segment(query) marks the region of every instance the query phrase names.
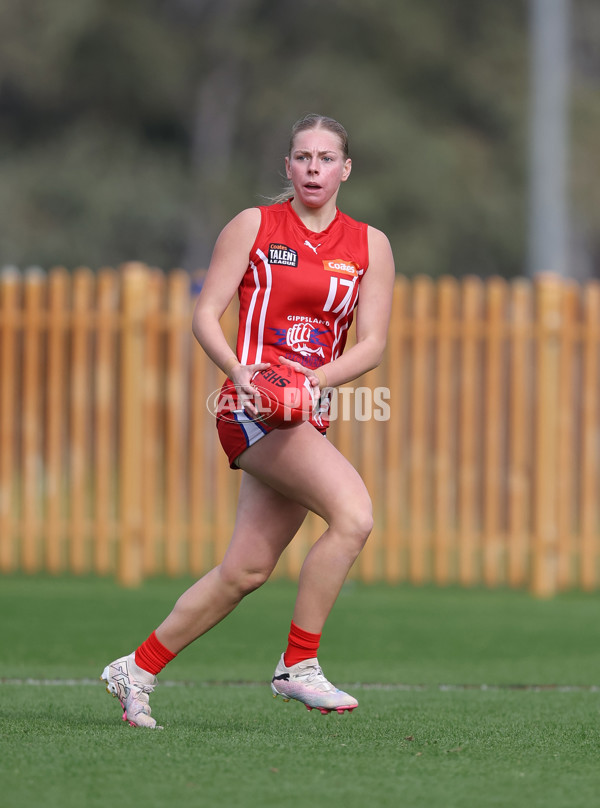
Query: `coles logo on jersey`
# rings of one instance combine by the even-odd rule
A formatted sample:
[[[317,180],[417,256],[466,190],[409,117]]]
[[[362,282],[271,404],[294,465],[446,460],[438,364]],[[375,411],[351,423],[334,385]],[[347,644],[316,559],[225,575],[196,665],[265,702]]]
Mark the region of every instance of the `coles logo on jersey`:
[[[279,243],[274,243],[269,245],[269,255],[268,259],[270,264],[294,267],[298,267],[298,253],[294,250],[286,245]]]
[[[325,270],[332,272],[340,273],[354,277],[359,276],[359,267],[357,263],[343,260],[341,259],[335,259],[331,260],[324,260],[323,265]]]

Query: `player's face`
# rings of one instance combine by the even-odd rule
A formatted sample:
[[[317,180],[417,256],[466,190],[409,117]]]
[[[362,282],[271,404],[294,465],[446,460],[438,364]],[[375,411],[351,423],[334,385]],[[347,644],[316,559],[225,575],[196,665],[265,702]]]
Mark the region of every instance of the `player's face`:
[[[305,205],[312,208],[320,207],[337,195],[340,184],[348,178],[351,168],[351,160],[346,158],[342,150],[339,137],[328,130],[319,128],[300,132],[296,136],[290,156],[286,158],[286,172],[294,187],[296,197]]]

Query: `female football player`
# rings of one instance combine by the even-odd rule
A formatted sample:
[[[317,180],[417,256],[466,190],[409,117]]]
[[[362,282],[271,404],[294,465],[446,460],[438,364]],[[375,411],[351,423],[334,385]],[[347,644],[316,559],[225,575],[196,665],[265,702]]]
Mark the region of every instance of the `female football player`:
[[[326,390],[348,382],[378,365],[384,352],[392,298],[394,263],[389,241],[383,233],[342,213],[336,206],[340,185],[349,179],[351,168],[346,130],[332,118],[310,114],[294,124],[285,166],[290,189],[271,205],[245,209],[226,225],[218,238],[193,317],[193,333],[209,357],[227,376],[217,417],[218,434],[231,466],[242,474],[235,527],[227,550],[221,562],[180,596],[169,615],[135,651],[108,664],[101,675],[109,692],[118,697],[131,726],[157,727],[148,703],[159,672],[183,649],[218,623],[249,593],[263,585],[310,510],[322,517],[328,528],[309,551],[302,566],[287,646],[277,665],[271,682],[272,694],[298,700],[322,712],[354,710],[357,700],[328,682],[316,659],[322,630],[342,586],[372,528],[371,499],[358,472],[323,435],[327,429],[326,406],[317,407],[310,419],[292,428],[271,428],[262,421],[252,403],[252,375],[274,364],[289,364],[307,376],[317,400],[326,401]],[[239,328],[235,350],[228,344],[219,321],[236,293],[240,301]],[[356,342],[345,352],[346,333],[356,313]],[[235,393],[246,403],[237,407]]]

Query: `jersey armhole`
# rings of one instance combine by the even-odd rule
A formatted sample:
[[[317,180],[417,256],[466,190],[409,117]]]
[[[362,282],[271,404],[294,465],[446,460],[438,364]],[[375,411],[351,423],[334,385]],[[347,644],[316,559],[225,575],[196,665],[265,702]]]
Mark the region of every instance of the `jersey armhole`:
[[[259,244],[262,240],[263,234],[265,228],[267,216],[266,213],[266,206],[257,206],[261,217],[259,227],[253,244],[250,251],[250,259],[252,259],[252,256],[256,254],[256,250]]]
[[[368,272],[370,265],[369,237],[368,233],[369,225],[365,223],[361,223],[362,227],[363,234],[365,255],[365,259],[363,277]]]

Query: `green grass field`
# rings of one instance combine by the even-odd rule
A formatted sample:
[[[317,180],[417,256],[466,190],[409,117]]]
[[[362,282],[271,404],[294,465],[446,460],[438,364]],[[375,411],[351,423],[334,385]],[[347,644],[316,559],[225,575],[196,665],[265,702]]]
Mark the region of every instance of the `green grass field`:
[[[346,585],[327,625],[319,658],[329,678],[356,694],[361,706],[351,714],[323,716],[296,703],[273,700],[267,685],[286,638],[296,587],[283,581],[271,582],[248,598],[225,622],[185,651],[167,668],[152,699],[153,713],[166,728],[161,733],[132,729],[121,722],[118,702],[107,695],[97,678],[106,662],[133,649],[161,619],[188,582],[150,581],[137,591],[123,590],[108,580],[12,576],[0,578],[0,798],[3,808],[143,806],[311,806],[445,808],[527,807],[575,808],[597,804],[600,796],[600,596],[573,593],[544,602],[518,592]]]

